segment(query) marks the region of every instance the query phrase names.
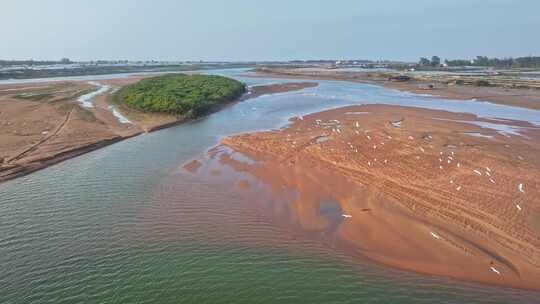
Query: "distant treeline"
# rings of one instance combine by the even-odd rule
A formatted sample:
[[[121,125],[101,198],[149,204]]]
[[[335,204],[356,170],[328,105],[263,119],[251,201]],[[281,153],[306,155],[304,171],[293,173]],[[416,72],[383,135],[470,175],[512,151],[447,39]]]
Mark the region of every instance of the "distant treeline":
[[[478,56],[474,59],[470,60],[463,59],[451,60],[445,60],[444,63],[450,67],[463,66],[491,67],[502,68],[540,68],[540,57],[528,56],[529,57],[507,58],[489,58],[486,56]],[[433,56],[431,60],[423,57],[420,59],[419,64],[421,66],[439,66],[441,62],[439,56]]]
[[[481,66],[493,67],[510,68],[540,68],[540,57],[536,57],[528,56],[530,57],[508,58],[489,58],[485,56],[478,56],[473,60],[446,60],[445,62],[450,66],[461,66],[466,62],[468,63],[464,65]]]
[[[20,69],[0,71],[0,80],[9,79],[27,79],[36,78],[59,77],[78,76],[99,75],[125,73],[150,72],[177,72],[193,70],[218,69],[235,68],[246,68],[253,67],[253,65],[245,64],[185,64],[181,65],[177,64],[171,65],[162,64],[158,65],[145,65],[134,65],[112,66],[102,65],[104,66],[84,66],[73,68],[65,68],[61,66],[56,68],[44,69],[36,69],[20,68]]]
[[[52,60],[46,61],[24,60],[0,60],[0,66],[15,66],[24,65],[28,66],[39,65],[47,65],[64,64],[68,64],[73,63],[70,59],[66,58],[64,58],[58,61],[50,61]]]

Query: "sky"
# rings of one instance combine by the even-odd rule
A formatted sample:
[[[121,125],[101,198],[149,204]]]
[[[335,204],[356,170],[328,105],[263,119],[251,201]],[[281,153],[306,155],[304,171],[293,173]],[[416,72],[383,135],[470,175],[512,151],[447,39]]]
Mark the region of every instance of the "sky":
[[[58,59],[65,57],[75,60],[159,60],[182,61],[188,60],[227,61],[327,59],[357,59],[417,61],[419,57],[436,55],[447,59],[470,58],[480,55],[496,57],[540,56],[540,0],[300,0],[87,0],[0,0],[0,59]]]

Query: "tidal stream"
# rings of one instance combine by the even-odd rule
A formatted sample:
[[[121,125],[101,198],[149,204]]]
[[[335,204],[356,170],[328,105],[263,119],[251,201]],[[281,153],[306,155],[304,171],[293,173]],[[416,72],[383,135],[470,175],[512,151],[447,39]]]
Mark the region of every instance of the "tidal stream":
[[[318,81],[320,86],[299,91],[262,96],[232,105],[202,119],[153,133],[135,137],[67,161],[22,178],[0,184],[0,303],[322,303],[539,303],[540,293],[467,283],[401,271],[354,258],[339,249],[313,238],[292,237],[285,231],[259,215],[256,207],[245,203],[227,184],[212,183],[181,173],[183,164],[195,157],[201,157],[223,137],[238,133],[285,127],[290,118],[331,108],[354,104],[376,103],[395,104],[470,113],[485,117],[524,120],[540,126],[540,111],[481,102],[444,100],[428,96],[404,93],[372,85],[334,81]],[[243,70],[221,70],[212,72],[234,77],[250,85],[276,83],[294,80],[242,77]]]

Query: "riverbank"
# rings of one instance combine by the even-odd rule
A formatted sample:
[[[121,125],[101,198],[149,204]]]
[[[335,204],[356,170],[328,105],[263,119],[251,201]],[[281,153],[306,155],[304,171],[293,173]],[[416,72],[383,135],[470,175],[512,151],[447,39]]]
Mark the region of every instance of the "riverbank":
[[[95,75],[93,76],[136,73],[146,74],[144,73],[176,73],[205,70],[218,69],[245,68],[253,67],[253,64],[235,63],[223,63],[219,64],[207,63],[136,63],[126,64],[128,63],[78,63],[64,64],[54,63],[43,65],[28,65],[28,63],[0,68],[0,82],[5,80],[30,79],[65,77],[73,77]]]
[[[274,84],[259,86],[254,86],[249,89],[248,93],[240,99],[244,100],[255,98],[265,95],[283,93],[291,91],[296,91],[319,86],[317,82],[293,82],[291,83],[286,83]]]
[[[209,157],[218,158],[223,165],[254,177],[269,188],[279,202],[291,189],[297,193],[291,202],[289,218],[294,218],[303,230],[333,237],[332,245],[338,243],[351,252],[400,269],[482,283],[528,289],[540,290],[540,202],[540,130],[535,126],[525,122],[481,118],[468,114],[386,105],[364,105],[347,107],[313,114],[292,120],[290,126],[283,130],[237,135],[223,140],[222,144],[233,149],[232,154],[224,149],[212,149]],[[329,217],[325,210],[328,201],[336,202],[340,215]],[[513,133],[486,127],[502,123],[517,131]],[[236,156],[237,152],[247,156],[255,162]],[[251,194],[255,205],[260,194]],[[284,210],[284,206],[267,209]]]
[[[446,99],[483,101],[487,101],[498,104],[540,110],[540,80],[527,80],[526,84],[522,80],[513,78],[503,79],[493,79],[487,76],[472,78],[468,76],[450,76],[446,75],[420,76],[411,76],[411,80],[402,82],[388,81],[388,77],[399,75],[399,73],[381,72],[351,72],[285,68],[261,68],[249,75],[253,77],[278,77],[304,79],[339,80],[365,83],[383,86],[387,88],[419,94],[427,94]],[[494,85],[488,86],[479,86],[471,84],[482,80]]]
[[[150,132],[177,125],[190,120],[188,116],[153,113],[147,113],[129,108],[114,98],[116,90],[150,76],[138,76],[113,79],[96,82],[68,81],[33,84],[31,83],[0,86],[0,102],[2,106],[0,113],[0,182],[26,175],[63,161],[140,134]],[[237,100],[244,100],[262,95],[301,89],[308,86],[304,83],[252,87],[255,94],[247,95]],[[215,107],[211,112],[219,110],[223,107]]]

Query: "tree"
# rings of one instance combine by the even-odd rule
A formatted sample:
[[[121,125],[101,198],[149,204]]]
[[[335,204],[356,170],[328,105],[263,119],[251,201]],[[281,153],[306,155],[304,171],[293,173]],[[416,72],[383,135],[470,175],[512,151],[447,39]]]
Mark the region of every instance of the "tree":
[[[475,60],[474,61],[474,65],[479,66],[489,66],[489,58],[486,56],[477,56]]]
[[[430,60],[424,57],[421,57],[419,63],[422,66],[427,66],[431,64]]]
[[[448,60],[445,62],[449,65],[447,66],[467,66],[471,64],[471,61],[469,60],[459,59],[457,60]]]
[[[434,66],[438,66],[441,64],[441,60],[440,57],[437,56],[433,56],[431,60],[431,65]]]

